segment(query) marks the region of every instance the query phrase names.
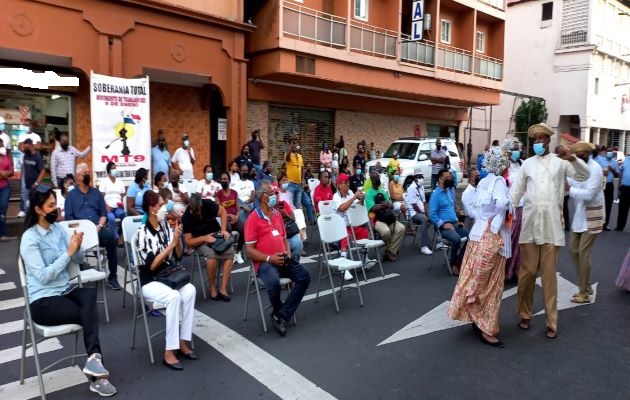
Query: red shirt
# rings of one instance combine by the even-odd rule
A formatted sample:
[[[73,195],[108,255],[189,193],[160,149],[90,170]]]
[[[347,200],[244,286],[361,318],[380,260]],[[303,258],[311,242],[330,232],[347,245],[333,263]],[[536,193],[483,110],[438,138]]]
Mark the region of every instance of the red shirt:
[[[313,195],[315,210],[319,213],[318,204],[321,201],[327,201],[333,199],[333,194],[331,186],[329,185],[325,187],[321,184],[314,189],[314,193]]]
[[[12,161],[10,157],[5,155],[6,156],[0,156],[0,170],[5,171],[13,171],[13,166]],[[3,188],[9,187],[9,182],[8,178],[0,178],[0,189],[5,189]],[[11,150],[6,150],[9,151]]]
[[[215,193],[216,202],[223,207],[224,207],[227,213],[233,215],[238,215],[238,194],[235,190],[231,189],[227,195],[221,190]]]
[[[257,250],[267,255],[271,255],[287,251],[284,240],[286,236],[284,224],[281,214],[275,210],[271,210],[271,220],[264,215],[260,208],[256,208],[248,217],[245,223],[244,232],[245,243],[254,245]],[[254,267],[257,273],[260,263],[254,263]]]

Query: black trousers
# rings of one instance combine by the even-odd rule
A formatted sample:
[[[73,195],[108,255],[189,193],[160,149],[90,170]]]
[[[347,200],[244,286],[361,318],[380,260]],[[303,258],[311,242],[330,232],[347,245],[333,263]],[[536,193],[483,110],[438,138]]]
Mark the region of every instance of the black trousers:
[[[608,227],[610,216],[611,211],[614,198],[614,185],[611,181],[610,183],[606,183],[604,190],[605,202],[605,210],[606,214],[604,227]]]
[[[116,279],[117,271],[117,266],[118,262],[117,257],[117,246],[115,237],[114,232],[107,228],[103,228],[98,232],[99,242],[101,246],[105,247],[108,264],[109,274],[108,279]]]
[[[65,295],[54,296],[42,298],[35,301],[30,304],[30,308],[33,320],[37,323],[41,325],[79,324],[83,327],[84,341],[85,348],[88,355],[95,353],[101,353],[99,338],[98,313],[95,288],[77,288]]]
[[[565,231],[570,231],[571,224],[570,220],[569,207],[569,202],[570,196],[566,195],[564,196],[563,209],[563,213],[564,225]]]
[[[623,231],[625,227],[627,221],[630,208],[630,186],[624,186],[619,186],[619,199],[618,216],[617,221],[616,230]]]

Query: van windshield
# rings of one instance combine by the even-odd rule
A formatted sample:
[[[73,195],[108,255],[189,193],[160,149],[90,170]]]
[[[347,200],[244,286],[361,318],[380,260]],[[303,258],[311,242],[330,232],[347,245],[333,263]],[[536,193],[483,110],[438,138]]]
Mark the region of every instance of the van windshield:
[[[414,160],[417,152],[418,147],[419,143],[407,142],[399,142],[397,143],[392,143],[383,156],[385,158],[393,158],[394,153],[398,152],[399,159]]]

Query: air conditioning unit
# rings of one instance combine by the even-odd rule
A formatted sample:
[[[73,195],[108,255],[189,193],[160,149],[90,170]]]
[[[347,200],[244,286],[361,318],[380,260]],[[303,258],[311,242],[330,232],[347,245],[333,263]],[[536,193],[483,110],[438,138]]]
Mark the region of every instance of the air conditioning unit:
[[[431,31],[431,14],[428,14],[428,13],[424,15],[423,26],[423,30],[427,31]]]

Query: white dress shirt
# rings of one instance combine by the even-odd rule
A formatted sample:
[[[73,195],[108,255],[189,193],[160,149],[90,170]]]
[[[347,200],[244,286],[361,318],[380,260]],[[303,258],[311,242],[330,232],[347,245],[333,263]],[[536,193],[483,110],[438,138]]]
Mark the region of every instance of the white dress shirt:
[[[463,205],[464,210],[467,216],[472,219],[476,219],[474,204],[477,193],[477,188],[473,186],[470,182],[467,187],[462,194],[461,200]]]
[[[582,233],[588,231],[587,222],[586,207],[597,206],[604,207],[604,199],[602,182],[603,176],[603,172],[600,164],[589,157],[588,166],[591,176],[585,181],[579,182],[569,177],[566,181],[570,184],[569,196],[575,200],[575,211],[571,228],[574,233]],[[605,222],[605,211],[602,215]]]
[[[519,206],[520,200],[524,199],[524,204],[520,239],[520,243],[533,243],[538,245],[551,244],[558,246],[565,246],[565,239],[562,218],[564,195],[564,184],[566,177],[571,177],[577,181],[585,181],[590,175],[589,169],[584,161],[577,159],[573,162],[566,161],[553,154],[548,154],[544,156],[533,156],[524,161],[518,174],[516,183],[512,185],[509,194],[510,200],[514,208]]]
[[[511,257],[511,229],[508,229],[504,224],[507,211],[510,205],[508,197],[508,189],[505,179],[501,176],[497,176],[490,172],[486,177],[479,181],[472,207],[472,212],[475,217],[475,222],[469,234],[469,240],[474,241],[481,241],[487,225],[490,220],[490,229],[492,233],[501,235],[503,242],[503,246],[498,252],[506,258]]]
[[[421,213],[425,213],[425,205],[426,199],[423,185],[419,186],[413,181],[408,187],[406,192],[407,196],[407,206],[410,219],[417,213],[413,206],[415,203],[418,207]]]
[[[336,213],[344,219],[347,226],[350,226],[349,220],[347,214],[347,210],[343,212],[339,211],[338,208],[340,205],[346,202],[351,199],[354,195],[352,191],[348,190],[347,196],[342,196],[339,190],[333,196],[333,206]],[[358,199],[353,202],[353,204],[358,202]]]

